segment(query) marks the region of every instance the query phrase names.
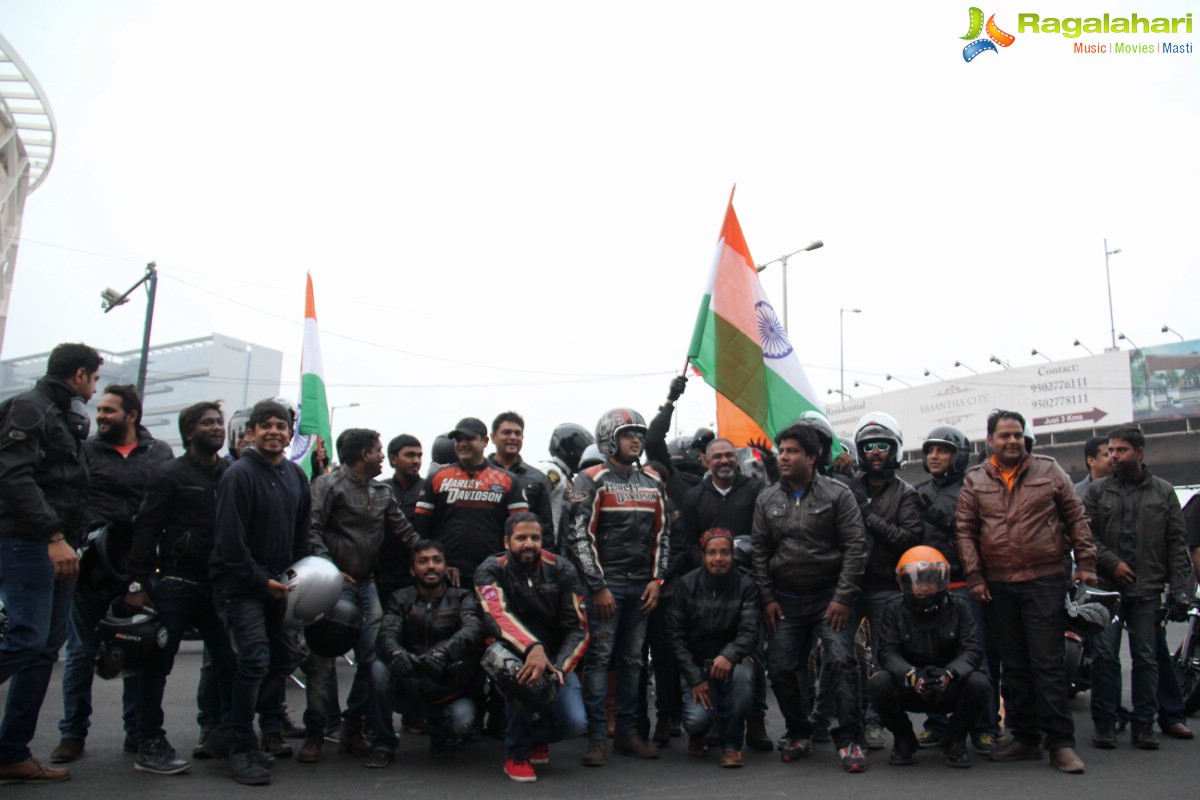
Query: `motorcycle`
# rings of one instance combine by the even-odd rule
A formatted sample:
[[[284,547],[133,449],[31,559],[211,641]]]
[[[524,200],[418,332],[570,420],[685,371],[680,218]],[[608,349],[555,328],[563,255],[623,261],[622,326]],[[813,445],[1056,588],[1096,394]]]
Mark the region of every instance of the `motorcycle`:
[[[1189,715],[1195,714],[1200,708],[1200,584],[1195,591],[1191,607],[1188,612],[1188,624],[1184,639],[1175,653],[1172,660],[1184,700],[1184,710]]]
[[[1070,697],[1075,697],[1078,693],[1091,690],[1091,649],[1088,635],[1105,631],[1111,624],[1120,624],[1119,611],[1121,596],[1119,592],[1103,590],[1080,583],[1066,597],[1067,623],[1065,633],[1065,659]]]

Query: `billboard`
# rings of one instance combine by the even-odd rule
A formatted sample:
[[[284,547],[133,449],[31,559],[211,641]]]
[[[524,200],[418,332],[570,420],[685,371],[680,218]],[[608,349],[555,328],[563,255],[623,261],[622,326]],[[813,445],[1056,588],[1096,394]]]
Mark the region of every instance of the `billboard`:
[[[866,395],[827,406],[827,415],[839,436],[853,436],[859,418],[871,411],[885,411],[897,419],[906,435],[905,448],[916,449],[929,430],[940,425],[954,425],[975,441],[986,437],[986,416],[997,407],[1018,411],[1031,421],[1036,431],[1056,432],[1077,428],[1116,425],[1134,421],[1134,396],[1130,352],[1114,351],[1093,356],[1006,369],[874,395]]]
[[[1133,351],[1130,362],[1134,419],[1139,422],[1200,415],[1200,341],[1193,340],[1161,345]]]

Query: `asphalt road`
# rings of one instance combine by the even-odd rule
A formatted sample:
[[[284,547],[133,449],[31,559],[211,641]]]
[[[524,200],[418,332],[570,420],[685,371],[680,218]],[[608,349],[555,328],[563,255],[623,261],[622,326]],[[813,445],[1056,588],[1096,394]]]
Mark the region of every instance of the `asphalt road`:
[[[1200,781],[1200,742],[1165,739],[1159,752],[1133,750],[1125,733],[1115,751],[1098,751],[1090,746],[1092,729],[1086,693],[1072,701],[1080,753],[1088,768],[1082,776],[1062,775],[1045,761],[995,765],[977,756],[972,770],[946,768],[937,751],[923,751],[912,767],[890,767],[886,762],[887,750],[870,752],[870,770],[858,776],[843,773],[832,744],[819,744],[812,759],[783,765],[776,754],[746,751],[746,766],[739,770],[720,770],[715,751],[704,761],[687,756],[683,739],[675,739],[660,760],[640,761],[616,754],[605,768],[585,768],[579,764],[584,739],[553,745],[551,765],[539,767],[537,784],[515,784],[502,775],[502,743],[486,737],[451,759],[430,759],[426,737],[404,734],[396,762],[386,769],[366,769],[356,756],[338,754],[336,746],[326,742],[323,761],[315,765],[277,761],[271,787],[242,787],[229,779],[224,762],[197,761],[188,775],[156,776],[133,771],[132,756],[123,754],[118,701],[121,682],[97,680],[94,691],[96,713],[83,759],[71,765],[73,780],[54,786],[9,785],[0,792],[3,800],[69,795],[89,800],[216,799],[287,791],[292,797],[355,798],[376,796],[472,799],[515,797],[625,798],[636,794],[645,799],[731,800],[789,798],[814,792],[816,797],[934,798],[973,797],[1065,798],[1196,798]],[[181,753],[189,753],[196,739],[194,695],[200,660],[197,645],[186,643],[167,686],[166,724],[171,741]],[[56,723],[62,711],[57,669],[32,750],[43,761],[57,742]],[[297,721],[305,704],[303,691],[291,684],[287,701]],[[772,705],[768,732],[774,737],[782,733],[781,719]],[[344,696],[350,685],[351,667],[341,663],[339,685]],[[1168,635],[1173,645],[1182,635],[1183,625],[1172,625]],[[0,701],[6,697],[6,687],[0,687]]]

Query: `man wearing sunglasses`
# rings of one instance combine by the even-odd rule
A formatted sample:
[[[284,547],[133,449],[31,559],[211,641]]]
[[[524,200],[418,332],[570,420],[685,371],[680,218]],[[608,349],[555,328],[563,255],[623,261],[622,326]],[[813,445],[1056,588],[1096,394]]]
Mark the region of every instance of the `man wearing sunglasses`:
[[[892,416],[881,412],[873,412],[860,419],[855,439],[861,470],[851,484],[870,541],[868,561],[856,605],[855,621],[867,618],[873,652],[877,652],[877,636],[882,624],[884,606],[896,593],[895,565],[907,550],[921,544],[924,531],[923,519],[917,495],[911,485],[897,477],[903,440],[900,426]],[[885,747],[884,731],[878,711],[872,707],[867,710],[864,740],[870,750]]]

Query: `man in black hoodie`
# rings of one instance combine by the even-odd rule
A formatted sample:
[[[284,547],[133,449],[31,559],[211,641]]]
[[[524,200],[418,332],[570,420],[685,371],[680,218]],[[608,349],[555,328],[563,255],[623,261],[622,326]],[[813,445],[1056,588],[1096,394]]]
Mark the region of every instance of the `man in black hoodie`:
[[[285,626],[287,584],[277,580],[290,565],[309,554],[311,503],[308,480],[303,471],[286,457],[285,451],[293,433],[291,415],[281,404],[268,400],[255,404],[247,424],[254,437],[254,445],[245,449],[241,458],[227,470],[218,487],[215,530],[217,539],[209,565],[218,612],[228,631],[237,659],[230,709],[231,771],[236,782],[251,785],[268,785],[271,776],[266,756],[255,742],[253,720],[260,693],[281,696],[283,683],[299,662],[292,633]]]
[[[142,424],[142,401],[134,385],[108,385],[97,405],[97,435],[83,443],[90,476],[83,532],[88,533],[108,526],[105,544],[95,543],[94,547],[106,547],[110,557],[118,564],[127,557],[131,547],[134,516],[140,506],[152,471],[173,458],[172,447],[155,439]],[[58,726],[61,741],[51,754],[52,763],[72,762],[82,755],[92,713],[91,692],[99,637],[95,629],[113,601],[124,593],[125,585],[110,586],[106,580],[93,581],[81,580],[73,600],[62,680],[64,714]],[[137,679],[125,677],[122,708],[126,752],[137,752],[136,717]]]
[[[83,344],[60,344],[50,353],[46,375],[38,380],[34,388],[0,404],[0,591],[10,627],[0,653],[0,686],[9,681],[7,705],[0,723],[0,783],[46,783],[69,779],[69,770],[43,767],[28,750],[57,656],[64,640],[78,566],[75,545],[84,507],[88,474],[81,447],[91,425],[84,406],[94,393],[103,359],[96,350]]]

